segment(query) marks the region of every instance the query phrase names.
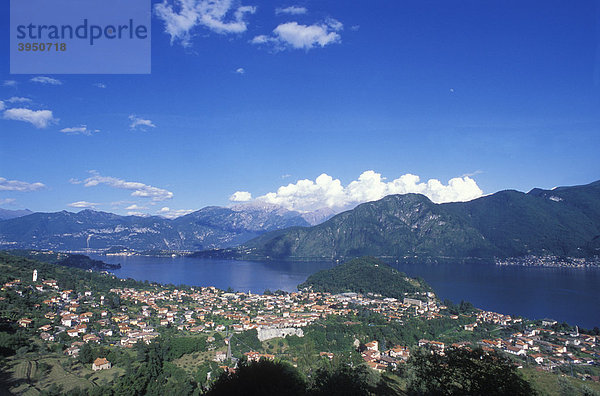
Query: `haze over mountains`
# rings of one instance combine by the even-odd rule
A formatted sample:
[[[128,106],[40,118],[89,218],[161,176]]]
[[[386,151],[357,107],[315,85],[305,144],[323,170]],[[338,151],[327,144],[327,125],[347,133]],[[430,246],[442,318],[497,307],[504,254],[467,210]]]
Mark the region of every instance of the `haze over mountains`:
[[[286,210],[276,205],[261,204],[259,205],[237,205],[229,208],[212,206],[174,219],[168,219],[157,216],[122,216],[110,213],[90,210],[85,210],[75,213],[64,211],[52,213],[35,213],[11,219],[0,221],[0,248],[52,249],[59,250],[103,249],[118,246],[139,250],[198,250],[236,246],[268,231],[294,226],[309,226],[333,214],[324,212],[301,213]]]
[[[33,213],[33,212],[27,209],[21,210],[12,210],[4,209],[0,208],[0,221],[24,216],[28,215]]]

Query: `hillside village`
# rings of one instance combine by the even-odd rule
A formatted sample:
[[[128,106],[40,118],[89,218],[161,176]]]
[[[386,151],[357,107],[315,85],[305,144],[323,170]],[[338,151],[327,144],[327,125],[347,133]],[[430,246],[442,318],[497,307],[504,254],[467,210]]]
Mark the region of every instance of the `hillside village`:
[[[292,293],[262,294],[223,291],[213,287],[177,288],[155,285],[145,289],[128,287],[111,289],[106,293],[89,290],[79,293],[66,289],[56,280],[44,278],[43,273],[30,279],[14,279],[3,284],[0,304],[12,294],[22,296],[28,289],[42,298],[41,303],[35,305],[29,316],[20,317],[16,323],[47,343],[64,342],[64,354],[76,358],[85,343],[121,348],[132,348],[139,342],[149,343],[167,329],[175,330],[179,335],[205,334],[210,342],[220,333],[221,344],[212,343],[210,349],[214,350],[213,360],[219,363],[224,370],[235,370],[235,360],[243,355],[227,346],[231,338],[244,332],[255,330],[260,341],[289,336],[303,337],[305,328],[332,316],[355,318],[361,308],[382,316],[386,321],[400,323],[416,318],[428,321],[445,317],[456,322],[456,330],[463,334],[476,334],[479,329],[490,325],[497,329],[509,329],[517,325],[523,331],[505,332],[506,336],[498,338],[484,338],[486,333],[460,341],[449,343],[434,339],[421,339],[413,345],[386,345],[378,340],[355,340],[354,346],[368,366],[380,372],[397,368],[409,359],[412,349],[416,347],[428,348],[434,353],[442,354],[449,348],[467,348],[482,347],[485,351],[497,350],[513,357],[516,365],[533,364],[544,370],[551,371],[566,365],[587,366],[600,364],[600,344],[597,336],[555,330],[556,321],[533,322],[498,313],[479,310],[466,314],[450,314],[431,291],[407,295],[404,299],[386,298],[380,295],[349,293],[334,294],[315,292],[307,289]],[[244,352],[247,360],[274,359],[277,355],[252,351]],[[103,358],[93,363],[93,370],[110,369],[112,363]],[[318,353],[324,359],[335,359],[333,351],[323,350]],[[598,381],[598,376],[586,375],[586,379]],[[344,323],[350,326],[354,323],[349,319]],[[115,277],[106,272],[105,277]]]

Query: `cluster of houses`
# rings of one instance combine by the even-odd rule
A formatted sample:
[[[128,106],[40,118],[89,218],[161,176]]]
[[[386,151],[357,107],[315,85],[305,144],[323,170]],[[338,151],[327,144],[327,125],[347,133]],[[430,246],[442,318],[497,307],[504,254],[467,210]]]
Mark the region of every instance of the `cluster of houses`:
[[[192,332],[211,331],[224,331],[227,325],[234,333],[255,329],[265,336],[260,340],[287,335],[286,329],[302,328],[330,315],[346,315],[358,312],[353,306],[360,305],[382,314],[390,320],[399,320],[416,315],[431,318],[440,316],[440,309],[432,293],[423,293],[423,300],[412,298],[406,298],[402,301],[392,298],[385,298],[375,295],[362,295],[354,293],[333,294],[304,291],[278,295],[264,295],[248,293],[227,293],[213,287],[204,287],[187,290],[175,290],[161,289],[154,291],[127,288],[110,290],[124,299],[141,306],[143,316],[157,316],[161,325],[175,324],[178,329]]]
[[[559,366],[567,364],[597,364],[600,360],[600,345],[598,345],[599,337],[585,334],[557,332],[549,328],[537,327],[522,333],[513,333],[510,338],[489,340],[485,339],[480,341],[480,346],[500,350],[512,355],[521,357],[534,362],[544,369],[549,371]]]
[[[528,255],[529,256],[500,259],[498,257],[495,261],[496,265],[503,266],[516,266],[539,267],[571,268],[600,267],[600,257],[598,256],[588,258],[576,257],[562,257],[551,255],[540,256]]]
[[[357,313],[357,306],[376,312],[391,321],[402,322],[411,316],[430,320],[448,315],[433,293],[423,292],[406,295],[403,299],[387,298],[380,295],[351,293],[333,294],[304,290],[292,293],[269,295],[236,292],[230,293],[211,287],[204,287],[181,290],[157,286],[151,289],[115,288],[109,291],[119,296],[121,304],[115,307],[107,302],[104,294],[87,291],[80,293],[61,289],[56,281],[51,279],[38,281],[36,275],[32,286],[38,293],[46,293],[40,308],[47,310],[43,316],[51,323],[39,326],[40,338],[52,343],[63,331],[72,341],[65,353],[75,357],[84,343],[98,343],[131,347],[141,341],[148,343],[159,335],[160,329],[165,326],[173,327],[185,333],[212,332],[240,332],[256,329],[260,341],[290,335],[303,336],[303,328],[331,315],[347,315]],[[557,322],[545,321],[540,328],[535,328],[523,334],[517,333],[506,339],[483,340],[479,342],[481,347],[499,350],[534,361],[544,368],[551,369],[562,364],[587,364],[598,361],[599,350],[596,337],[580,334],[557,334],[549,327]],[[371,341],[361,352],[364,360],[372,368],[380,371],[395,367],[410,358],[408,347],[398,345],[388,350],[380,351],[378,341]],[[505,327],[520,322],[523,319],[488,311],[477,311],[471,315],[473,322],[461,326],[466,331],[475,331],[483,322]],[[433,340],[419,340],[419,346],[426,346],[436,353],[444,353],[444,343]],[[22,282],[17,279],[4,284],[2,288],[21,294]],[[24,316],[18,320],[18,325],[27,328],[35,327],[35,321]],[[251,351],[247,356],[249,361],[273,356]],[[324,351],[322,356],[332,359],[333,354]],[[98,362],[99,369],[108,367],[105,362]],[[458,319],[459,315],[449,315],[453,319]]]
[[[378,341],[374,340],[365,344],[363,351],[361,352],[361,356],[368,366],[377,371],[382,372],[388,369],[395,369],[399,364],[404,363],[410,358],[410,352],[408,347],[397,345],[388,350],[380,351]]]

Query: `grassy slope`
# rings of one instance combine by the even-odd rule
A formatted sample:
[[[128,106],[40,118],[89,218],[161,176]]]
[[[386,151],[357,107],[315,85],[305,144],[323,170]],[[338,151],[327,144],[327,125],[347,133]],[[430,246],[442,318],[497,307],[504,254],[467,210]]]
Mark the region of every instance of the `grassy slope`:
[[[559,383],[559,378],[563,375],[538,370],[535,368],[524,368],[522,371],[523,377],[530,382],[533,386],[541,395],[556,396],[560,396],[562,395]],[[583,387],[585,386],[600,394],[600,383],[589,381],[584,381],[573,377],[563,376],[571,385],[581,392]]]

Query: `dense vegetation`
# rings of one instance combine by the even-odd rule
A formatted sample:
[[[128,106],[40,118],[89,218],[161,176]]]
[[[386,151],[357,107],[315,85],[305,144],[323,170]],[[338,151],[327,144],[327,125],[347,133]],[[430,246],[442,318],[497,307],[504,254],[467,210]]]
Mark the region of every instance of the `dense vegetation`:
[[[493,396],[498,395],[525,396],[535,394],[530,385],[517,373],[517,369],[510,359],[503,357],[494,352],[487,353],[480,349],[451,349],[443,355],[427,353],[420,351],[412,356],[406,369],[409,378],[408,393],[414,395],[486,395]]]
[[[55,252],[28,250],[11,250],[4,252],[11,255],[23,257],[47,263],[86,270],[111,270],[121,268],[121,264],[109,264],[99,260],[95,260],[83,254],[74,254]]]
[[[247,256],[287,259],[342,259],[367,255],[397,259],[417,260],[427,258],[481,258],[519,256],[530,254],[542,255],[547,254],[581,256],[599,255],[600,249],[600,181],[583,186],[567,187],[550,190],[533,190],[527,194],[515,191],[503,191],[468,202],[434,204],[425,196],[414,194],[388,196],[378,201],[363,204],[350,211],[342,213],[319,225],[308,228],[297,228],[265,234],[245,244],[245,248],[233,253]]]
[[[354,259],[330,269],[320,271],[310,276],[299,288],[311,288],[315,291],[322,292],[341,293],[348,292],[380,294],[387,297],[402,298],[408,293],[431,291],[430,287],[421,279],[410,279],[404,274],[390,267],[379,259],[368,257]]]
[[[256,395],[341,395],[396,395],[400,394],[419,395],[497,395],[526,396],[536,394],[529,383],[522,378],[510,360],[493,353],[485,353],[481,350],[454,349],[443,355],[434,354],[418,351],[399,372],[396,378],[407,381],[408,385],[406,391],[399,389],[392,379],[384,375],[378,375],[363,366],[354,367],[344,364],[321,368],[307,381],[292,367],[284,363],[263,361],[251,364],[241,363],[237,372],[230,374],[223,374],[215,383],[207,395],[231,395],[235,394]]]
[[[35,260],[14,255],[4,251],[0,251],[0,283],[2,283],[16,279],[31,279],[33,270],[37,268],[39,279],[53,279],[58,281],[64,289],[70,289],[77,293],[89,290],[94,290],[108,292],[111,288],[122,287],[148,288],[151,285],[147,282],[142,282],[131,279],[120,279],[112,275],[106,275],[99,272],[88,271],[77,268],[73,268],[52,264],[52,260],[48,262],[40,261],[36,256]]]

